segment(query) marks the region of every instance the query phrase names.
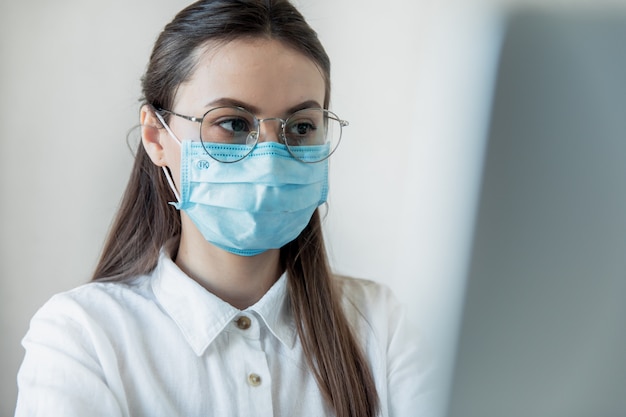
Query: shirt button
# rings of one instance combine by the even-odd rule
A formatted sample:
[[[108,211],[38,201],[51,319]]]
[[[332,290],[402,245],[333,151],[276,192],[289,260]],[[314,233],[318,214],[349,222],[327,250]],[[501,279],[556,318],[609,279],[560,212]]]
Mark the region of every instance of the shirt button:
[[[246,330],[250,328],[251,324],[251,319],[245,316],[240,316],[235,322],[238,328],[242,330]]]
[[[251,373],[248,377],[248,382],[250,386],[256,387],[260,385],[261,385],[261,377],[258,375],[254,373]]]

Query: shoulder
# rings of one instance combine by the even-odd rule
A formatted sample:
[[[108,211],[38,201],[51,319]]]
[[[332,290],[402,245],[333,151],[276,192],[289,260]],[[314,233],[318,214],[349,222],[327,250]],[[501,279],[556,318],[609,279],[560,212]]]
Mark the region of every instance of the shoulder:
[[[342,305],[346,317],[358,334],[366,343],[375,340],[379,343],[386,344],[394,331],[397,319],[404,314],[404,307],[387,285],[376,281],[336,275],[335,279],[336,287],[339,291]]]
[[[131,299],[146,298],[150,298],[150,292],[149,277],[138,277],[128,281],[120,282],[107,282],[101,281],[90,282],[69,290],[55,294],[44,306],[54,306],[58,304],[80,304],[86,307],[95,306],[101,303],[119,303]]]
[[[43,403],[54,415],[94,415],[94,410],[85,413],[85,407],[98,407],[102,415],[117,415],[121,407],[124,390],[120,378],[121,366],[129,362],[134,351],[129,346],[137,346],[142,339],[141,329],[150,327],[146,326],[145,315],[134,313],[147,308],[157,311],[151,305],[149,293],[150,285],[140,279],[129,283],[89,283],[53,296],[32,317],[28,331],[22,340],[25,355],[17,376],[19,389],[18,410],[24,415],[35,409],[40,410]]]
[[[31,332],[44,324],[48,326],[52,325],[78,329],[96,326],[116,325],[132,316],[135,311],[146,307],[154,303],[149,281],[144,277],[139,277],[130,282],[91,282],[53,296],[36,312],[31,321]]]
[[[22,342],[30,363],[40,364],[43,359],[55,352],[80,363],[88,364],[95,373],[105,358],[116,357],[112,352],[121,352],[130,344],[137,343],[147,331],[152,331],[153,321],[162,319],[163,314],[151,295],[151,287],[145,279],[139,279],[129,283],[88,283],[74,289],[54,295],[34,314]]]
[[[344,306],[348,310],[353,309],[358,310],[363,316],[368,316],[372,310],[379,311],[382,309],[394,309],[400,307],[399,302],[388,286],[382,283],[370,280],[356,278],[339,275],[335,275],[334,278],[341,295],[341,299]]]

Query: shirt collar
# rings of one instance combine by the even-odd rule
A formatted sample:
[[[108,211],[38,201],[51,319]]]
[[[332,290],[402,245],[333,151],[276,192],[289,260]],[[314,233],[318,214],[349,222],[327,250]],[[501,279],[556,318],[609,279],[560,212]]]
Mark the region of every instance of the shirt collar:
[[[285,272],[263,297],[255,304],[245,311],[253,311],[257,313],[274,336],[288,348],[293,348],[296,340],[297,330],[289,302],[289,298],[287,294],[287,273]]]
[[[167,313],[175,322],[196,354],[201,355],[215,339],[242,311],[234,307],[208,291],[195,281],[189,277],[172,261],[168,251],[163,248],[157,267],[153,273],[151,285],[156,298]],[[287,277],[285,272],[279,279],[258,302],[244,311],[257,313],[273,335],[287,348],[293,348],[296,340],[296,329],[287,294]]]

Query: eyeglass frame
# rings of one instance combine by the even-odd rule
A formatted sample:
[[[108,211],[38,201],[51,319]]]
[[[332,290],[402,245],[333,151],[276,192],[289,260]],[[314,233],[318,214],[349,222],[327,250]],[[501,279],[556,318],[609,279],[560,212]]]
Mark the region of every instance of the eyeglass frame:
[[[284,119],[277,117],[272,117],[260,119],[250,111],[240,106],[220,106],[212,108],[206,111],[202,117],[188,116],[158,107],[153,107],[157,113],[165,113],[182,118],[186,120],[200,124],[200,140],[204,147],[202,136],[202,124],[207,114],[217,109],[226,108],[231,108],[246,112],[253,116],[257,122],[258,132],[251,131],[248,135],[249,137],[252,133],[256,133],[254,143],[246,154],[240,158],[235,160],[224,161],[217,159],[207,151],[208,156],[217,161],[223,163],[233,163],[238,162],[246,158],[254,149],[257,146],[260,135],[260,127],[262,122],[275,120],[280,122],[281,126],[279,136],[290,154],[297,160],[303,163],[318,163],[327,160],[336,150],[340,144],[344,127],[349,126],[349,122],[340,118],[333,112],[327,109],[315,107],[304,108],[296,111]],[[340,134],[335,148],[330,151],[329,154],[322,159],[314,161],[307,161],[302,159],[293,153],[290,146],[287,143],[285,128],[289,119],[299,112],[307,110],[320,110],[327,114],[331,115],[333,119],[340,123]]]

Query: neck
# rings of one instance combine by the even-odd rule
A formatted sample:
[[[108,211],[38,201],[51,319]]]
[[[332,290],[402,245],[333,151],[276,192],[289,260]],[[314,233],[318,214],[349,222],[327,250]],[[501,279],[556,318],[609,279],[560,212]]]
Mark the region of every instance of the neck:
[[[258,255],[249,257],[236,255],[221,249],[207,242],[187,217],[183,213],[181,238],[175,262],[181,270],[213,294],[237,308],[242,310],[256,303],[271,287],[277,280],[283,272],[280,263],[280,249],[269,250]]]

